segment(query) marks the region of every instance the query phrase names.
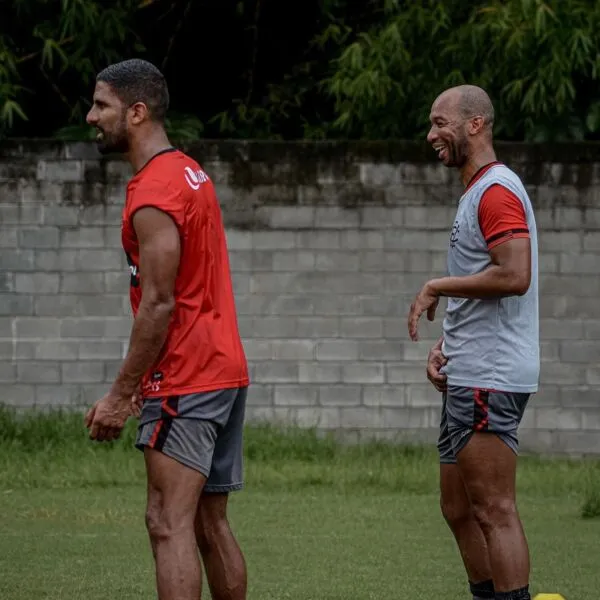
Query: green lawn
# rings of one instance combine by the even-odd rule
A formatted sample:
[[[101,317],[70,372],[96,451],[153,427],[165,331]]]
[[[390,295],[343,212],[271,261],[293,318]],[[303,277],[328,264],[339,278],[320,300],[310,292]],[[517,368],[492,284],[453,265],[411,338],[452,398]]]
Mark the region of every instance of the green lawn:
[[[250,600],[345,600],[354,599],[467,600],[466,579],[452,538],[439,513],[437,491],[437,461],[433,449],[399,448],[379,444],[353,448],[318,439],[309,432],[288,432],[251,428],[247,434],[247,489],[231,498],[231,519],[248,561]],[[79,417],[35,417],[20,423],[8,414],[0,413],[0,598],[4,600],[93,600],[97,599],[144,600],[155,598],[153,566],[143,522],[145,493],[141,454],[130,447],[133,429],[130,425],[124,439],[110,446],[97,446],[87,441]],[[528,458],[522,460],[519,475],[520,506],[532,552],[532,592],[560,592],[568,600],[591,600],[600,597],[600,519],[581,516],[599,513],[600,463],[589,461],[544,461]]]

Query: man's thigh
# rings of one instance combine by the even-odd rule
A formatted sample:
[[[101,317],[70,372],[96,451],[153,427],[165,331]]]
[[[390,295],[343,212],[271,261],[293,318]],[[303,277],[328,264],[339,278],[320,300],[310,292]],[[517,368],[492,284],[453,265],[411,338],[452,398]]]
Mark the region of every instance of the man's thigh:
[[[142,451],[146,447],[159,451],[185,465],[198,471],[208,479],[213,468],[213,462],[218,441],[230,418],[238,393],[237,388],[162,398],[148,398],[144,400],[135,446]]]
[[[465,446],[475,432],[486,433],[492,433],[502,440],[514,453],[518,455],[518,429],[531,394],[452,386],[448,386],[445,399],[444,415],[448,437],[451,445],[454,458]]]

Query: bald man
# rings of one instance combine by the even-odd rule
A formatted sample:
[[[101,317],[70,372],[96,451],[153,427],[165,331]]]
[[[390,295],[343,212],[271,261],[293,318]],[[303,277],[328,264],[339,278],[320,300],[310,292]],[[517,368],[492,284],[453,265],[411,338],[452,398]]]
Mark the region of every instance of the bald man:
[[[449,298],[441,338],[428,354],[427,377],[443,395],[439,442],[441,510],[458,544],[474,599],[529,600],[529,550],[515,503],[515,480],[518,445],[517,431],[530,396],[537,391],[539,374],[538,258],[536,221],[530,200],[518,175],[496,159],[492,133],[494,110],[486,91],[474,86],[461,86],[446,90],[433,103],[430,114],[431,128],[427,138],[444,166],[457,169],[464,187],[450,234],[446,277],[430,280],[422,287],[411,306],[408,321],[409,336],[418,340],[418,321],[423,312],[433,321],[440,296]]]

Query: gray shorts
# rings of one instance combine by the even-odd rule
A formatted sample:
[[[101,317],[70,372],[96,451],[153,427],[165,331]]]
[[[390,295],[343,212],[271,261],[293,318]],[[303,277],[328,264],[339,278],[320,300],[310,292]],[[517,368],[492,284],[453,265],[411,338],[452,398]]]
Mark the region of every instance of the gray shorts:
[[[243,488],[243,431],[247,391],[245,387],[220,390],[186,395],[144,399],[135,445],[139,450],[149,447],[159,451],[183,464],[200,472],[207,478],[203,492],[224,493]]]
[[[438,447],[441,463],[456,463],[456,456],[467,443],[474,432],[489,432],[498,435],[514,452],[518,454],[518,441],[517,432],[531,393],[518,393],[454,386],[448,386],[443,395],[443,400]]]

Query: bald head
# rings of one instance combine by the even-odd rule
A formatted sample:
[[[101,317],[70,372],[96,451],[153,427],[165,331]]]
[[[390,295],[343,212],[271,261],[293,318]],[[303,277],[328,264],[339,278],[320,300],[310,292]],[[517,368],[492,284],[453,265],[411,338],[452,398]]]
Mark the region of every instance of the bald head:
[[[432,145],[445,166],[462,169],[474,161],[478,162],[481,156],[488,157],[494,155],[492,130],[494,119],[494,109],[488,94],[479,87],[471,85],[460,85],[448,89],[438,96],[432,105],[430,115],[431,128],[427,137],[428,142]]]
[[[488,95],[482,88],[471,85],[463,85],[456,88],[460,94],[460,101],[459,105],[463,118],[472,118],[478,116],[483,117],[487,127],[492,128],[494,120],[494,109],[491,101]]]
[[[437,98],[434,104],[448,104],[453,105],[463,119],[470,119],[476,117],[482,117],[484,121],[484,128],[491,132],[494,121],[494,109],[491,101],[488,95],[482,88],[472,85],[460,85],[446,90]]]

